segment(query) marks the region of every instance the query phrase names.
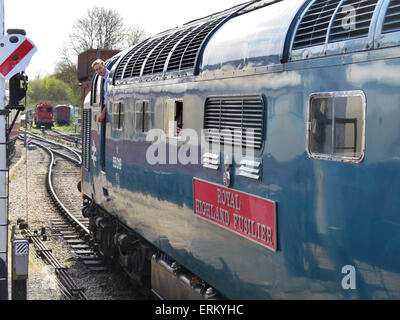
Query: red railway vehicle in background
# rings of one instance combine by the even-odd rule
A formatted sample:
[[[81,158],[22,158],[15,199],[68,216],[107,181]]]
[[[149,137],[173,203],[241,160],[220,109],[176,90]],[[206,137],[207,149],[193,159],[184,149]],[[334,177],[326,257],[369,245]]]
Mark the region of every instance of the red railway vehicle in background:
[[[57,105],[55,108],[55,121],[56,121],[58,125],[69,125],[70,121],[70,117],[71,109],[69,106],[65,105]]]
[[[34,118],[35,120],[35,124],[37,128],[41,128],[42,126],[46,128],[51,129],[54,123],[54,107],[48,104],[42,103],[43,104],[38,104],[35,109]]]

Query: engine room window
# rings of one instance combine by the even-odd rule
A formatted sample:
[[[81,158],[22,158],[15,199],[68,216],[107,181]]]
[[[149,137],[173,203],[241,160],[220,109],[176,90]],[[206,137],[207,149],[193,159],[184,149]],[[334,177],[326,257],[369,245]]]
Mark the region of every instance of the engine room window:
[[[148,132],[151,128],[151,113],[150,108],[149,101],[137,101],[135,105],[135,128],[137,133],[144,133]]]
[[[183,100],[168,100],[166,104],[165,117],[165,132],[168,137],[179,137],[183,128]]]
[[[358,163],[362,161],[364,156],[365,132],[365,117],[366,101],[363,92],[359,91],[347,92],[321,93],[311,95],[309,107],[308,132],[308,153],[310,158],[314,158],[327,160]]]
[[[120,130],[123,128],[124,116],[124,107],[123,103],[119,103],[121,102],[113,104],[112,116],[112,120],[113,128],[116,130]]]

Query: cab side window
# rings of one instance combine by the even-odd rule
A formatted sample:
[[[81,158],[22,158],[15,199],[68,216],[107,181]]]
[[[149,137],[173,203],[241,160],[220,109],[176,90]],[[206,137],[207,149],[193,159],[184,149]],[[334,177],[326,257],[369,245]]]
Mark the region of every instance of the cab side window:
[[[359,163],[364,159],[365,131],[365,116],[366,102],[365,95],[360,91],[351,91],[349,92],[317,93],[311,95],[309,105],[308,132],[308,153],[309,157],[324,160]]]

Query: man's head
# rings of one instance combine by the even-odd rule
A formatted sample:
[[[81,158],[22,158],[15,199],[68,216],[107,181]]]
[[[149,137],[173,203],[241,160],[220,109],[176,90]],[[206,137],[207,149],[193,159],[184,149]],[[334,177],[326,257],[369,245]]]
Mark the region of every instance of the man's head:
[[[97,59],[92,63],[92,67],[98,75],[104,77],[106,73],[106,67],[103,60],[99,59]]]

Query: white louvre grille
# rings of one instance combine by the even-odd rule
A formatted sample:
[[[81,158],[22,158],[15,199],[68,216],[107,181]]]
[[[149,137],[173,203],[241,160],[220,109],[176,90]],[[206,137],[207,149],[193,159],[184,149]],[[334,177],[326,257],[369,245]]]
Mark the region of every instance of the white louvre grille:
[[[265,110],[263,97],[259,95],[250,95],[252,96],[215,97],[211,97],[206,100],[205,109],[205,117],[204,121],[205,137],[208,142],[222,144],[230,144],[234,146],[247,147],[257,149],[261,149],[264,137],[264,118]]]

